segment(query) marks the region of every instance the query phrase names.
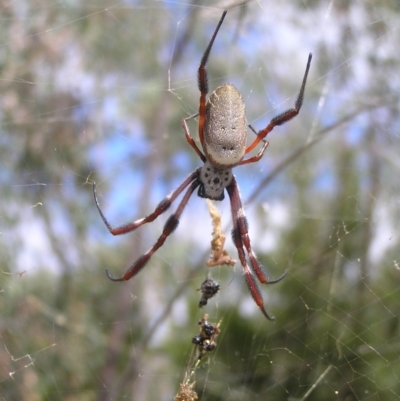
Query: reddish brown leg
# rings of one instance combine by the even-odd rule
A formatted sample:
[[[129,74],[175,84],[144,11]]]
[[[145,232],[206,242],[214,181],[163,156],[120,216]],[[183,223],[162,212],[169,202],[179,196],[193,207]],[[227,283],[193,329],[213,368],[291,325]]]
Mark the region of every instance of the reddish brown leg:
[[[122,277],[118,278],[112,277],[106,269],[106,273],[109,279],[113,281],[127,281],[138,273],[146,264],[154,253],[163,245],[165,241],[173,232],[178,226],[180,217],[190,198],[194,191],[200,183],[198,180],[194,180],[186,192],[179,205],[175,213],[170,216],[166,222],[163,229],[161,236],[157,239],[156,243],[131,266]]]
[[[198,178],[199,174],[199,169],[196,169],[193,173],[188,176],[180,186],[159,203],[155,210],[149,215],[143,218],[139,219],[134,222],[130,223],[114,228],[113,228],[104,215],[100,207],[97,196],[96,189],[96,185],[93,181],[93,193],[96,205],[102,219],[111,234],[115,235],[119,235],[128,233],[134,230],[142,225],[153,221],[170,207],[172,203],[182,192],[189,184]]]
[[[259,131],[256,138],[251,145],[247,148],[245,152],[246,154],[253,150],[267,135],[267,134],[273,130],[275,126],[283,124],[295,117],[299,112],[301,108],[304,96],[306,82],[312,58],[311,52],[309,55],[305,73],[303,79],[300,91],[297,98],[295,103],[295,107],[290,109],[275,117],[271,120],[267,127]],[[246,161],[245,161],[240,164],[246,164]]]
[[[200,92],[199,121],[198,130],[199,128],[199,138],[203,147],[204,139],[203,130],[204,126],[206,110],[206,96],[208,92],[208,84],[206,66],[211,49],[220,27],[221,26],[227,12],[228,11],[224,11],[216,28],[209,44],[202,58],[198,71],[198,85]]]
[[[199,112],[188,117],[184,118],[181,119],[181,124],[183,129],[185,133],[186,140],[195,151],[203,162],[207,161],[206,160],[206,158],[204,155],[198,147],[190,133],[189,126],[188,128],[187,121],[188,121],[198,116]]]
[[[251,247],[250,240],[248,233],[248,224],[244,212],[241,201],[237,183],[234,176],[231,183],[227,188],[230,199],[233,224],[232,237],[240,259],[248,287],[254,300],[261,310],[264,315],[270,320],[275,320],[266,311],[264,307],[263,297],[253,276],[253,274],[247,264],[245,256],[244,247],[247,250],[253,270],[260,282],[264,284],[272,284],[277,282],[284,278],[286,274],[286,272],[276,280],[269,280],[263,271],[261,266],[257,260],[256,256]]]
[[[264,141],[264,144],[258,153],[258,154],[248,159],[243,160],[238,164],[241,165],[246,164],[253,163],[258,161],[263,157],[264,153],[268,147],[269,146],[269,142],[268,141]]]

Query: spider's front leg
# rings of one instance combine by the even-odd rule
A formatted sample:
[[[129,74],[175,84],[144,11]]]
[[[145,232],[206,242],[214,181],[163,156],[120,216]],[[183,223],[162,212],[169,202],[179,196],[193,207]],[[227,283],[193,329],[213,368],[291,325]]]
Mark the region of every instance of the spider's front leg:
[[[187,190],[178,207],[175,213],[170,216],[167,220],[164,226],[162,233],[153,246],[144,254],[137,259],[134,263],[126,272],[122,277],[118,278],[112,277],[106,269],[106,273],[109,279],[113,281],[127,281],[138,273],[147,263],[150,259],[153,254],[163,245],[165,241],[172,233],[177,227],[182,213],[194,191],[199,186],[200,182],[196,178],[191,184]]]
[[[163,232],[151,249],[139,258],[127,271],[122,277],[118,278],[112,277],[106,269],[106,273],[109,279],[113,281],[124,281],[128,280],[138,273],[146,264],[151,257],[164,243],[166,239],[178,226],[180,217],[194,190],[200,185],[199,176],[200,169],[196,169],[193,173],[188,176],[178,188],[160,202],[155,211],[146,217],[116,228],[112,227],[104,215],[99,204],[96,191],[96,184],[93,182],[93,192],[96,205],[102,219],[110,232],[114,235],[119,235],[128,233],[134,230],[144,224],[154,220],[169,208],[173,201],[189,186],[175,213],[170,216],[164,226]]]
[[[254,252],[251,247],[250,240],[248,233],[248,224],[244,212],[237,183],[234,175],[232,181],[227,188],[226,188],[230,198],[233,224],[232,237],[241,263],[248,287],[254,300],[261,310],[264,315],[270,320],[275,320],[265,311],[263,298],[252,272],[247,263],[244,250],[246,247],[253,270],[259,281],[263,284],[273,284],[278,282],[286,276],[287,272],[286,270],[278,279],[273,280],[269,280],[266,276],[259,263]]]
[[[153,221],[168,209],[174,201],[183,191],[190,183],[198,178],[199,173],[198,169],[197,169],[185,179],[181,185],[165,198],[161,201],[153,212],[147,216],[130,223],[117,227],[112,227],[105,216],[100,207],[97,195],[96,187],[96,183],[93,181],[93,193],[96,206],[101,217],[103,221],[107,227],[110,233],[116,236],[119,235],[128,233],[133,231],[140,226]]]
[[[162,233],[154,245],[133,264],[126,272],[122,277],[114,277],[109,274],[108,269],[106,272],[108,278],[113,281],[126,281],[130,279],[142,270],[143,268],[157,250],[163,246],[166,239],[175,231],[178,226],[180,217],[195,189],[199,186],[200,182],[198,180],[194,180],[191,184],[187,190],[174,214],[168,217],[168,219],[164,226]]]

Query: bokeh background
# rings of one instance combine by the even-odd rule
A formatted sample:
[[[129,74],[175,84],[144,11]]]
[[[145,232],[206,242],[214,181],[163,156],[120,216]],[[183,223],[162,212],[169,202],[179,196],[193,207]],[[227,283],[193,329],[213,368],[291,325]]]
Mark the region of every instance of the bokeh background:
[[[3,401],[40,400],[172,400],[184,378],[199,320],[205,312],[221,329],[216,350],[206,355],[193,377],[199,399],[206,401],[278,400],[400,400],[400,287],[399,218],[400,126],[399,115],[400,77],[400,4],[397,0],[205,1],[200,2],[85,0],[3,0],[0,6],[0,394]],[[314,54],[301,115],[268,135],[270,146],[261,162],[235,169],[249,221],[251,243],[271,278],[288,271],[287,277],[277,285],[261,287],[267,310],[277,318],[273,323],[265,319],[250,297],[240,266],[207,268],[212,227],[205,201],[195,196],[191,199],[178,228],[140,274],[128,283],[114,283],[105,278],[105,269],[118,276],[157,240],[168,214],[126,236],[111,237],[95,208],[90,182],[97,181],[99,200],[112,225],[120,225],[150,213],[161,199],[201,163],[186,141],[179,120],[198,111],[197,67],[223,9],[229,11],[215,43],[208,65],[210,91],[225,82],[235,83],[246,101],[248,122],[258,129],[265,127],[273,116],[293,106],[310,52]],[[200,311],[198,288],[208,274],[219,282],[222,290]],[[231,221],[228,199],[218,205],[230,255],[237,259],[230,237]],[[191,132],[196,139],[196,121],[190,122]]]

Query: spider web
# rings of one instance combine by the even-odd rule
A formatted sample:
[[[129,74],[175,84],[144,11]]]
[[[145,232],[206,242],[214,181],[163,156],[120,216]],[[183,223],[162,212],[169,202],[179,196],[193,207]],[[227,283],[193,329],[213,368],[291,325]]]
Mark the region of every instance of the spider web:
[[[399,281],[399,168],[399,42],[400,10],[396,2],[281,1],[217,2],[117,1],[6,1],[2,3],[0,55],[1,114],[1,258],[0,393],[2,400],[171,400],[188,376],[200,400],[400,400]],[[246,103],[248,120],[257,130],[266,126],[272,117],[293,106],[310,52],[314,53],[303,107],[298,117],[269,134],[270,146],[260,162],[235,169],[248,219],[251,244],[271,278],[289,271],[282,283],[261,287],[267,311],[276,317],[276,322],[267,322],[249,295],[240,266],[205,267],[210,253],[212,223],[205,201],[193,195],[176,231],[137,277],[127,283],[111,283],[103,273],[106,268],[114,275],[122,274],[160,235],[166,216],[128,235],[113,238],[100,219],[92,198],[91,181],[96,180],[100,202],[109,221],[116,226],[145,215],[201,163],[186,142],[179,120],[197,111],[199,96],[195,71],[223,9],[230,9],[213,47],[208,66],[210,92],[225,81],[237,85]],[[199,333],[198,321],[205,315],[220,328],[216,349],[206,354],[194,369],[192,338]],[[218,203],[229,256],[238,259],[229,234],[232,225],[228,200]],[[208,275],[220,283],[220,292],[199,310],[200,285]],[[195,121],[189,125],[196,139]]]

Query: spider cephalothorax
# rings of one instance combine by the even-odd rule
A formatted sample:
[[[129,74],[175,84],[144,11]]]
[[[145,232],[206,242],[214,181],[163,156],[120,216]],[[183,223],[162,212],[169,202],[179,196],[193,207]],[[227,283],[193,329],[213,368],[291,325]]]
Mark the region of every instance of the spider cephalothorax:
[[[265,128],[257,132],[247,124],[244,102],[238,90],[231,83],[218,87],[206,101],[208,90],[206,66],[211,49],[220,27],[226,15],[226,10],[222,16],[201,61],[198,71],[198,84],[200,92],[200,103],[198,113],[180,120],[187,140],[204,164],[189,175],[182,184],[164,199],[151,214],[134,222],[115,228],[110,225],[100,208],[96,193],[96,187],[93,183],[94,198],[101,217],[111,233],[117,235],[128,233],[145,224],[151,222],[168,209],[178,196],[186,189],[185,193],[176,210],[166,221],[161,235],[152,247],[135,261],[122,277],[118,278],[113,277],[106,271],[108,277],[114,281],[128,280],[134,276],[144,267],[151,257],[164,243],[167,237],[177,228],[180,217],[190,198],[197,187],[199,197],[222,201],[226,190],[230,199],[233,224],[232,236],[248,287],[254,300],[266,317],[270,320],[274,319],[265,311],[262,295],[258,287],[255,276],[261,284],[272,284],[278,282],[285,276],[286,272],[277,279],[268,280],[252,249],[248,232],[248,225],[242,205],[237,182],[232,172],[232,167],[259,161],[268,147],[265,137],[276,126],[284,124],[299,113],[302,104],[307,77],[311,62],[312,55],[309,56],[301,87],[294,107],[273,118]],[[203,151],[200,150],[190,133],[187,122],[198,116],[198,128],[199,140]],[[248,126],[256,133],[256,139],[246,148],[247,132]],[[256,155],[244,159],[245,155],[252,151],[260,142],[264,143]],[[250,261],[250,267],[247,262],[245,250]]]
[[[214,200],[220,201],[224,199],[224,191],[227,186],[231,183],[233,177],[232,168],[222,168],[214,167],[207,159],[204,164],[200,169],[199,181],[200,181],[198,192],[198,196],[209,199]]]

